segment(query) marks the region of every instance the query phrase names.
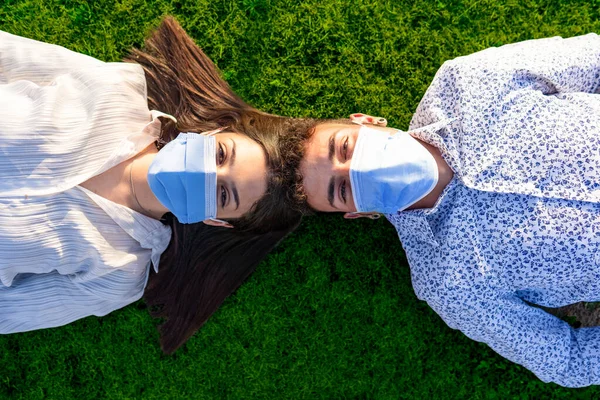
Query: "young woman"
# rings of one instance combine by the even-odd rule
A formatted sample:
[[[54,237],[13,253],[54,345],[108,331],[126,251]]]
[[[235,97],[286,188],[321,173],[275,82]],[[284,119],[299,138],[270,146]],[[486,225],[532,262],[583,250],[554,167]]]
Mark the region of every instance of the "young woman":
[[[262,257],[299,223],[299,215],[288,205],[279,138],[302,127],[302,122],[262,113],[242,102],[220,77],[215,66],[172,18],[167,18],[147,42],[145,50],[134,50],[124,63],[105,63],[60,47],[0,32],[0,242],[0,333],[11,333],[63,325],[89,315],[101,316],[140,299],[144,293],[153,315],[167,319],[160,328],[162,349],[169,354],[182,345],[250,274]]]

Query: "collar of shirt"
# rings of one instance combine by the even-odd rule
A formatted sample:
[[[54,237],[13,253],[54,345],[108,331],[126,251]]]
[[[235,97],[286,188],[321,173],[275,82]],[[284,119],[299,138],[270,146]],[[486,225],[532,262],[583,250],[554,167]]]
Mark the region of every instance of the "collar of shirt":
[[[409,235],[416,238],[421,242],[434,247],[439,247],[439,244],[435,237],[429,218],[439,210],[440,206],[454,185],[458,184],[459,181],[455,175],[442,192],[432,208],[407,210],[391,214],[385,216],[395,227],[402,241],[404,235]]]
[[[454,173],[454,177],[444,189],[432,208],[426,209],[417,209],[401,211],[395,214],[389,214],[385,216],[396,228],[400,236],[404,234],[409,234],[415,237],[420,241],[435,247],[439,246],[428,220],[428,216],[436,212],[452,185],[456,184],[458,171],[460,171],[459,164],[459,159],[453,148],[445,143],[439,133],[443,129],[451,129],[453,122],[457,119],[453,118],[449,118],[421,128],[409,131],[411,135],[439,149],[444,159],[452,169]]]
[[[429,144],[434,146],[439,149],[443,157],[455,174],[460,174],[460,158],[457,150],[452,141],[444,140],[445,131],[449,130],[456,129],[453,125],[458,122],[458,118],[446,118],[437,122],[417,129],[413,129],[409,131],[412,136]]]
[[[142,214],[125,206],[115,203],[80,186],[76,187],[88,194],[93,201],[100,207],[128,234],[134,239],[139,242],[142,248],[152,249],[151,258],[155,272],[158,272],[159,263],[161,254],[166,250],[171,238],[171,229],[159,221]]]

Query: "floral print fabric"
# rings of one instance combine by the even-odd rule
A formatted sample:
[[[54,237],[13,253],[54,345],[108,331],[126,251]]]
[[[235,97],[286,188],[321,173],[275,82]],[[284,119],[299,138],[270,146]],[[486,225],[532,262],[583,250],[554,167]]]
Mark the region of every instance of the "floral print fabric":
[[[600,38],[593,34],[568,39],[554,38],[528,41],[486,50],[447,62],[440,68],[411,121],[410,131],[415,136],[438,147],[456,174],[433,208],[400,212],[387,218],[395,225],[409,261],[413,286],[418,297],[428,303],[451,328],[459,329],[472,339],[486,343],[501,355],[528,368],[544,381],[552,381],[564,386],[577,387],[600,383],[600,327],[576,329],[533,305],[556,307],[582,301],[600,301],[600,96],[596,93],[600,84]]]

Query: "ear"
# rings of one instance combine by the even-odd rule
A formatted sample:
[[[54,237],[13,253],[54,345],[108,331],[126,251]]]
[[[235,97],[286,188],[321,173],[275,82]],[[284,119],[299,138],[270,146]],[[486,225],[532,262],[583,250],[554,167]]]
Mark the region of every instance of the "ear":
[[[350,121],[360,125],[367,124],[378,126],[387,127],[387,120],[384,118],[358,113],[350,114]]]
[[[368,218],[372,219],[376,219],[380,218],[380,214],[375,212],[367,212],[363,213],[355,212],[349,212],[344,214],[344,218],[347,219]]]
[[[233,228],[233,225],[225,221],[214,220],[210,219],[205,219],[207,220],[203,220],[203,223],[207,225],[219,227],[229,228]]]

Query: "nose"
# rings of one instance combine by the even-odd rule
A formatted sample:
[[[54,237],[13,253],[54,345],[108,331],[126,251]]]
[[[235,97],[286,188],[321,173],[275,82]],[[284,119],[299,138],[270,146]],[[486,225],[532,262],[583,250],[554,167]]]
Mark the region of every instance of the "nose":
[[[336,160],[334,160],[332,168],[333,170],[332,172],[336,175],[344,176],[348,176],[349,175],[350,163],[351,160],[345,160],[347,161],[341,160],[342,161]]]
[[[221,183],[226,182],[228,182],[232,179],[230,178],[232,173],[230,168],[228,164],[224,162],[224,165],[217,165],[216,174],[217,182]]]

